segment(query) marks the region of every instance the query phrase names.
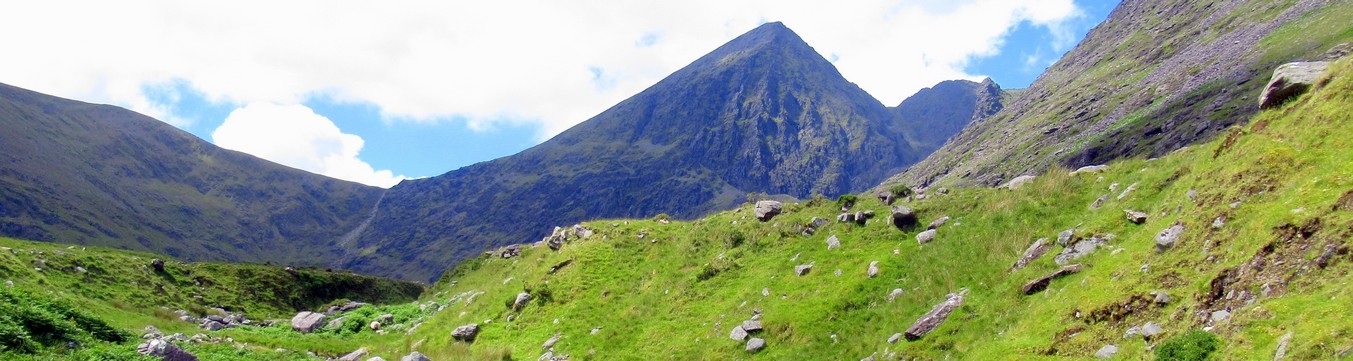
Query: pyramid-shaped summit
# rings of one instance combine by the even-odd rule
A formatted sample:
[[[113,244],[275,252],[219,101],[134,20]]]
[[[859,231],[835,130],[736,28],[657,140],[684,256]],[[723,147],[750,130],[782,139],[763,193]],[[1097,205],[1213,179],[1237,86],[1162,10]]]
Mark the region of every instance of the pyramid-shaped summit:
[[[843,77],[833,66],[782,23],[767,23],[725,44],[649,88],[544,143],[515,155],[466,167],[433,178],[406,181],[388,191],[374,219],[353,248],[375,251],[349,258],[338,266],[425,281],[450,264],[490,247],[537,241],[554,227],[597,218],[648,217],[661,213],[688,219],[743,203],[750,192],[785,194],[803,199],[817,193],[829,196],[864,190],[919,158],[887,108]]]

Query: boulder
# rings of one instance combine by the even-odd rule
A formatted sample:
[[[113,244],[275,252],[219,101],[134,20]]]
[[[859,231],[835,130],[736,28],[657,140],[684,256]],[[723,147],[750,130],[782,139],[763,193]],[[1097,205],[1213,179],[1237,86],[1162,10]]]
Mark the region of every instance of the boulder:
[[[837,221],[840,222],[844,223],[851,222],[855,222],[855,214],[853,213],[842,213],[837,216]]]
[[[918,218],[915,212],[911,208],[903,206],[893,206],[891,213],[891,223],[896,227],[900,229],[907,229],[915,226],[919,224]]]
[[[887,342],[890,344],[894,344],[900,341],[904,334],[900,333],[896,333],[894,334],[888,338]]]
[[[760,221],[765,222],[780,214],[782,209],[782,202],[768,200],[766,201],[760,201],[756,203],[754,211],[755,213],[755,217]]]
[[[998,187],[1012,190],[1017,189],[1028,183],[1032,182],[1036,177],[1031,175],[1023,175],[1014,178],[1002,185]]]
[[[157,258],[156,259],[152,259],[151,264],[155,271],[158,272],[164,272],[165,263],[166,262],[162,260]]]
[[[1106,165],[1090,165],[1081,167],[1070,173],[1071,175],[1075,175],[1085,173],[1092,173],[1101,172],[1107,170],[1108,166]]]
[[[556,333],[555,335],[545,341],[542,345],[542,349],[549,349],[559,342],[561,338],[560,334]]]
[[[1158,251],[1163,252],[1173,246],[1183,234],[1185,229],[1181,224],[1176,223],[1176,224],[1164,230],[1157,234],[1155,244]]]
[[[1319,61],[1315,62],[1296,62],[1281,65],[1275,70],[1271,79],[1265,87],[1259,98],[1259,109],[1267,109],[1279,106],[1285,102],[1308,91],[1328,69],[1331,63],[1327,61]]]
[[[1126,218],[1129,222],[1136,224],[1142,224],[1146,222],[1148,218],[1148,214],[1139,211],[1133,210],[1124,210]]]
[[[1012,271],[1020,269],[1026,266],[1047,252],[1047,250],[1051,248],[1051,246],[1047,238],[1040,238],[1033,243],[1023,254],[1023,255],[1012,267]]]
[[[1051,281],[1055,279],[1079,272],[1082,267],[1078,264],[1064,266],[1064,267],[1047,275],[1031,281],[1025,284],[1022,289],[1025,295],[1030,295],[1044,290],[1049,286]]]
[[[380,322],[383,323],[388,324],[393,322],[393,314],[392,314],[386,313],[388,314],[383,314],[378,316],[375,320]]]
[[[938,228],[942,226],[948,222],[951,218],[948,216],[943,216],[934,220],[928,224],[927,229],[933,230]]]
[[[1075,239],[1075,232],[1074,228],[1059,232],[1057,240],[1057,244],[1064,247],[1070,245]]]
[[[1163,291],[1157,291],[1152,293],[1154,297],[1153,302],[1159,305],[1165,305],[1171,302],[1172,298],[1167,292]]]
[[[147,341],[137,346],[137,352],[142,355],[146,355],[159,358],[164,361],[196,361],[199,359],[194,355],[165,340],[156,338]]]
[[[801,265],[795,266],[795,271],[797,275],[801,276],[805,275],[810,271],[813,266],[812,264],[805,264]]]
[[[209,331],[217,331],[226,328],[225,324],[218,321],[209,319],[204,321],[200,324],[200,327]]]
[[[1292,332],[1288,332],[1279,338],[1277,347],[1274,355],[1273,360],[1276,361],[1282,360],[1286,356],[1289,346],[1294,335]]]
[[[729,337],[735,340],[742,341],[747,338],[748,334],[740,325],[735,326],[731,332]]]
[[[1210,313],[1210,320],[1215,323],[1225,321],[1230,316],[1230,312],[1226,310],[1220,310]]]
[[[338,317],[331,320],[326,324],[325,329],[336,329],[340,328],[345,320],[346,320],[347,316],[341,316],[343,317]]]
[[[963,303],[967,291],[966,289],[956,293],[952,293],[947,296],[946,300],[936,305],[928,312],[916,320],[904,333],[904,337],[910,341],[915,341],[932,331],[945,321],[950,314]]]
[[[748,320],[744,321],[740,327],[744,330],[749,333],[754,333],[762,330],[762,326],[759,320]]]
[[[834,235],[831,235],[826,241],[828,251],[829,250],[833,250],[841,246],[839,239]]]
[[[1099,349],[1094,355],[1097,358],[1101,359],[1105,359],[1112,358],[1118,351],[1118,347],[1114,345],[1106,345]]]
[[[361,359],[369,354],[369,351],[363,347],[356,350],[337,359],[339,361],[357,361]]]
[[[887,298],[887,302],[891,303],[892,302],[898,297],[902,296],[904,294],[904,290],[900,288],[894,288],[889,294]]]
[[[369,328],[374,331],[378,331],[380,330],[382,325],[379,321],[373,321],[368,324]]]
[[[326,317],[324,314],[307,311],[303,311],[294,316],[291,320],[291,323],[293,330],[304,333],[309,333],[319,328],[324,321]]]
[[[405,356],[400,359],[402,361],[431,361],[431,359],[417,351],[415,351]]]
[[[1066,265],[1071,261],[1085,256],[1095,251],[1098,247],[1107,243],[1105,239],[1097,237],[1090,237],[1092,238],[1082,240],[1075,243],[1071,246],[1066,248],[1054,258],[1055,263],[1062,265]]]
[[[867,212],[865,211],[858,211],[854,213],[854,222],[861,225],[865,224],[868,218],[872,218],[872,211]]]
[[[825,219],[818,217],[814,217],[810,222],[811,226],[814,228],[821,228],[826,226],[829,225],[829,221]]]
[[[870,278],[877,276],[880,271],[878,265],[879,261],[871,261],[867,269],[867,276]]]
[[[516,296],[512,305],[512,310],[519,311],[523,308],[528,304],[532,297],[530,293],[523,291]]]
[[[933,229],[928,229],[928,230],[918,233],[916,237],[918,244],[923,244],[927,243],[931,241],[935,238],[937,231]]]
[[[1140,334],[1148,340],[1157,335],[1163,333],[1163,328],[1159,325],[1152,322],[1148,322],[1140,328]]]
[[[765,348],[766,344],[765,340],[761,338],[752,338],[747,342],[745,350],[748,352],[756,352],[761,350]]]
[[[1096,210],[1100,208],[1104,202],[1108,201],[1109,195],[1107,194],[1102,195],[1094,201],[1092,203],[1089,207],[1090,210]]]
[[[1119,194],[1116,199],[1121,200],[1128,196],[1137,189],[1139,183],[1133,183],[1127,187],[1124,191]]]
[[[472,343],[479,332],[479,324],[468,324],[456,328],[451,332],[451,336],[454,340]]]

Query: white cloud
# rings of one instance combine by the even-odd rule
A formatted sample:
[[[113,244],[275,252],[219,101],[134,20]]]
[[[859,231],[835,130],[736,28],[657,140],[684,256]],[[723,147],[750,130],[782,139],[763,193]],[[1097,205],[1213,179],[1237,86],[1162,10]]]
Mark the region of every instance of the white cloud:
[[[18,1],[0,7],[0,44],[7,52],[0,60],[0,81],[68,97],[118,104],[180,122],[144,94],[143,86],[181,79],[213,100],[241,104],[256,102],[296,104],[320,93],[341,101],[373,103],[388,119],[414,121],[461,118],[473,129],[489,129],[502,122],[542,125],[542,137],[553,135],[606,109],[764,20],[785,22],[821,53],[832,57],[843,74],[889,106],[920,89],[946,79],[980,77],[962,70],[972,57],[993,54],[1012,27],[1024,20],[1056,31],[1079,13],[1071,0],[866,0],[842,2],[756,0],[731,2],[718,0],[666,1],[420,1],[382,2],[317,0],[297,1]]]
[[[335,178],[386,188],[393,186],[406,177],[393,175],[389,170],[377,170],[357,157],[364,144],[363,139],[356,135],[343,133],[331,120],[315,113],[304,105],[280,105],[263,102],[255,102],[231,112],[222,125],[212,133],[213,142],[222,147],[255,155],[288,166]]]

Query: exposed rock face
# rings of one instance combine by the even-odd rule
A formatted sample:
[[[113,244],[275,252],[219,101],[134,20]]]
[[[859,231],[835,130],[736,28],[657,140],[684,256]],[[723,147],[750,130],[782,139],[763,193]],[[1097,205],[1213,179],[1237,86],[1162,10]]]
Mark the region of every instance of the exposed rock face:
[[[156,272],[164,272],[165,263],[166,262],[162,260],[157,258],[151,261],[152,266]]]
[[[754,211],[757,219],[762,222],[767,222],[775,216],[780,214],[782,209],[782,202],[768,200],[766,201],[760,201],[756,203]]]
[[[841,246],[839,239],[834,235],[831,235],[826,241],[828,251],[829,250],[833,250]]]
[[[324,314],[307,311],[303,311],[294,316],[291,320],[291,323],[293,330],[304,333],[309,333],[314,331],[319,328],[324,321],[326,317]]]
[[[405,356],[400,359],[402,361],[432,361],[431,359],[417,351],[415,351]]]
[[[936,305],[928,312],[916,320],[904,333],[904,337],[910,341],[915,341],[932,331],[945,321],[950,314],[963,303],[967,291],[966,289],[957,293],[949,294],[946,300]]]
[[[519,311],[523,308],[528,304],[532,297],[530,293],[523,291],[516,296],[512,305],[512,309],[515,311]]]
[[[1282,104],[1286,101],[1304,93],[1317,82],[1322,75],[1328,70],[1330,62],[1326,61],[1316,62],[1298,62],[1281,65],[1275,70],[1272,77],[1259,97],[1259,105],[1261,109],[1272,108]]]
[[[1051,246],[1047,238],[1040,238],[1033,243],[1023,254],[1023,255],[1012,267],[1012,271],[1020,269],[1026,266],[1046,253],[1051,247]]]
[[[989,78],[980,83],[963,80],[954,80],[944,81],[928,88],[922,89],[893,108],[904,127],[923,153],[927,153],[939,147],[969,124],[986,118],[1003,108],[1003,98],[1001,88]]]
[[[194,355],[163,339],[156,338],[147,341],[137,346],[137,352],[142,355],[159,357],[164,361],[198,361],[198,358]]]
[[[459,326],[452,331],[450,335],[454,340],[463,342],[472,343],[476,337],[479,331],[479,324],[469,324],[467,325]]]
[[[1069,245],[1076,240],[1075,233],[1075,229],[1069,229],[1058,233],[1057,244],[1064,247]]]
[[[748,333],[743,329],[741,325],[737,325],[730,331],[730,335],[729,337],[735,340],[742,341],[748,337]]]
[[[919,224],[918,218],[915,212],[911,208],[903,206],[893,206],[891,213],[891,223],[896,227],[904,230],[915,226]]]
[[[1029,282],[1024,285],[1022,290],[1025,295],[1030,295],[1045,290],[1050,284],[1052,280],[1079,272],[1082,267],[1078,264],[1065,266],[1054,272]]]
[[[1082,240],[1065,249],[1055,257],[1054,261],[1060,265],[1065,265],[1071,261],[1087,255],[1095,251],[1098,247],[1107,243],[1105,239],[1097,237],[1090,237],[1092,238]]]
[[[927,228],[933,230],[938,228],[944,225],[950,220],[950,216],[943,216],[934,220],[928,224]]]
[[[1155,244],[1158,251],[1163,252],[1173,246],[1184,233],[1185,229],[1181,224],[1176,224],[1157,234]]]
[[[562,336],[560,334],[556,334],[548,339],[540,346],[544,349],[549,349],[551,348],[560,341]]]
[[[918,233],[916,237],[918,244],[923,244],[927,243],[931,241],[935,238],[937,231],[933,229],[928,229],[928,230]]]

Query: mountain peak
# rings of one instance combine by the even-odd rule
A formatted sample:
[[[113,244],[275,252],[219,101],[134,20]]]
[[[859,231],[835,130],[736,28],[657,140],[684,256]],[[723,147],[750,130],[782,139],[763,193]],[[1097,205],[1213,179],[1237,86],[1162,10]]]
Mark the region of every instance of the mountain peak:
[[[796,33],[780,22],[767,22],[737,37],[698,59],[681,70],[686,71],[690,69],[737,64],[760,55],[773,53],[790,54],[824,64],[831,65],[800,37]]]

